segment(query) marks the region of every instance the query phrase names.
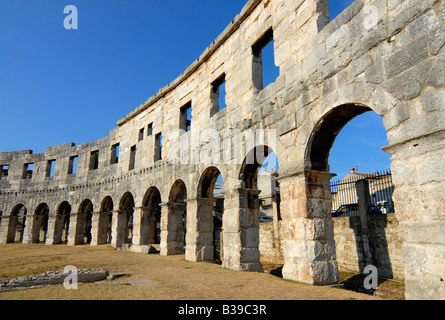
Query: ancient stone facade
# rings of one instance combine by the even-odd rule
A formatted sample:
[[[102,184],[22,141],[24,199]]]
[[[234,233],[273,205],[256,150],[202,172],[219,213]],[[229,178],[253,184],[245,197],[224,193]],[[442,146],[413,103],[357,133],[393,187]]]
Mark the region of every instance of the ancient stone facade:
[[[220,172],[223,176],[225,197],[222,234],[223,267],[238,270],[260,271],[258,241],[258,194],[256,176],[263,155],[274,151],[278,158],[279,170],[281,227],[284,261],[283,278],[313,284],[331,284],[339,281],[330,205],[328,154],[336,135],[350,119],[368,110],[382,116],[389,142],[384,150],[391,154],[396,217],[398,221],[407,298],[445,298],[445,138],[444,98],[445,94],[445,0],[357,0],[330,23],[327,0],[249,0],[241,12],[203,54],[174,81],[118,122],[105,138],[77,146],[72,143],[50,147],[44,153],[34,154],[30,150],[1,153],[0,209],[1,213],[0,244],[15,240],[18,212],[27,212],[22,241],[26,244],[45,240],[48,245],[63,242],[66,235],[68,245],[105,243],[110,239],[115,247],[129,246],[134,251],[145,251],[148,245],[159,242],[161,255],[184,253],[190,262],[213,259],[212,226],[212,186]],[[274,42],[275,63],[279,68],[279,75],[274,83],[262,88],[261,50],[272,38]],[[218,98],[223,82],[226,90],[226,108],[219,111]],[[183,115],[191,105],[193,118],[189,124]],[[44,240],[39,235],[43,225],[46,229]]]

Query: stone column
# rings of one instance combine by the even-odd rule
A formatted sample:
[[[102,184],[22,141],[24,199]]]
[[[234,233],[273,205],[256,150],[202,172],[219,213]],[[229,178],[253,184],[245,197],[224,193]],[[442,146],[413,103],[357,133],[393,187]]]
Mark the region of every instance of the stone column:
[[[157,229],[156,209],[152,208],[153,209],[150,209],[148,217],[148,244],[155,244],[156,242],[156,227]]]
[[[0,244],[13,243],[14,243],[16,232],[16,227],[18,219],[18,216],[14,215],[6,215],[2,217],[0,228]]]
[[[360,223],[361,239],[362,239],[361,243],[364,255],[364,260],[363,262],[364,266],[360,266],[360,272],[362,272],[365,267],[369,265],[373,265],[377,267],[377,264],[372,254],[369,238],[368,219],[368,214],[370,202],[369,191],[369,184],[366,179],[362,179],[355,182],[357,196],[358,200],[358,204]]]
[[[309,171],[279,178],[281,199],[280,208],[282,223],[283,251],[285,262],[282,272],[285,279],[318,285],[333,284],[339,282],[338,267],[336,260],[333,227],[331,216],[331,198],[329,180],[333,175],[329,173]]]
[[[149,245],[149,222],[150,222],[149,218],[151,210],[147,207],[135,207],[133,215],[133,232],[132,245],[140,246]]]
[[[51,216],[49,217],[48,226],[48,234],[46,244],[50,245],[51,244],[59,244],[63,242],[63,238],[64,224],[66,216],[65,214],[56,214],[56,215],[53,222]]]
[[[225,205],[223,219],[223,242],[224,260],[222,266],[225,268],[240,271],[252,271],[263,272],[262,264],[259,262],[260,256],[259,247],[259,217],[260,217],[258,196],[261,190],[239,188],[234,190],[229,190],[226,193]]]
[[[26,244],[39,243],[40,234],[41,220],[42,217],[38,215],[34,214],[26,217],[27,222],[24,231],[22,244]]]
[[[215,203],[215,199],[203,198],[199,198],[195,199],[187,199],[187,222],[186,249],[185,258],[186,260],[195,262],[202,261],[212,261],[214,258],[213,235],[213,208]]]
[[[91,233],[92,237],[90,245],[94,246],[104,244],[108,243],[107,238],[109,223],[109,218],[111,214],[110,212],[96,212],[92,214],[92,226]]]
[[[84,244],[84,240],[83,237],[85,232],[86,224],[86,218],[87,214],[83,213],[70,213],[70,219],[68,239],[68,243],[67,243],[69,246],[80,245]]]
[[[125,241],[125,234],[126,216],[126,212],[121,210],[115,210],[111,212],[112,214],[112,237],[111,246],[115,248],[121,248]]]
[[[45,244],[48,245],[52,245],[58,242],[55,242],[56,228],[58,219],[58,215],[56,214],[54,215],[49,215],[48,217],[48,221],[46,239]]]
[[[385,147],[384,151],[390,153],[392,162],[391,167],[393,180],[395,187],[393,198],[395,205],[395,213],[398,223],[399,234],[402,240],[401,256],[405,271],[405,299],[410,300],[445,300],[445,160],[445,130],[436,132],[401,143]],[[417,126],[409,129],[414,133],[421,126]]]
[[[182,215],[186,207],[186,204],[180,203],[160,203],[162,213],[161,218],[161,234],[160,255],[175,255],[184,253],[183,224],[183,217]]]

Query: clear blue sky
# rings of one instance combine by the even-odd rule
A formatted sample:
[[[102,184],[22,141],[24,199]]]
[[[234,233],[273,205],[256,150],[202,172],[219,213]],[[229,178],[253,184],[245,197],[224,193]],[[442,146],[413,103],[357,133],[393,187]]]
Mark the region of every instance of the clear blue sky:
[[[0,137],[0,152],[17,150],[30,149],[35,153],[44,152],[47,146],[73,142],[77,145],[105,137],[116,126],[116,122],[182,73],[225,28],[245,4],[245,0],[80,0],[2,0],[0,4]],[[66,15],[62,11],[66,5],[74,5],[78,8],[79,30],[67,30],[62,26]],[[335,16],[350,4],[352,0],[330,0],[331,18]],[[369,157],[348,161],[347,167],[368,161]]]

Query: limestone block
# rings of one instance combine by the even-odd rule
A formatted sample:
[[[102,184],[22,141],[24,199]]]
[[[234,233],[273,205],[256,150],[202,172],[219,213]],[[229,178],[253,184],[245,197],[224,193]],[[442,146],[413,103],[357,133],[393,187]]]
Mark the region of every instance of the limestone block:
[[[403,47],[398,51],[393,54],[387,59],[385,63],[385,67],[387,79],[391,79],[404,71],[416,65],[420,62],[428,58],[429,54],[428,53],[427,40],[427,36],[423,36],[408,44]]]
[[[404,33],[396,43],[399,48],[414,39],[423,33],[433,28],[439,23],[438,18],[435,13],[433,9],[431,9],[425,13],[425,14],[418,18],[413,22],[406,28]]]
[[[445,25],[443,22],[441,25],[436,28],[432,29],[429,33],[428,37],[429,51],[431,56],[442,53],[443,56],[443,49],[445,42]]]
[[[439,18],[441,21],[445,20],[445,1],[443,0],[441,0],[439,6],[438,5]]]
[[[445,59],[437,59],[434,63],[433,68],[434,72],[430,74],[430,75],[426,82],[426,85],[429,86],[433,87],[437,89],[444,89],[445,87]]]
[[[421,91],[423,85],[432,65],[432,60],[427,60],[402,73],[389,80],[385,81],[383,85],[386,89],[398,99],[402,101],[410,100],[418,97]],[[435,83],[435,79],[431,79],[431,83]]]

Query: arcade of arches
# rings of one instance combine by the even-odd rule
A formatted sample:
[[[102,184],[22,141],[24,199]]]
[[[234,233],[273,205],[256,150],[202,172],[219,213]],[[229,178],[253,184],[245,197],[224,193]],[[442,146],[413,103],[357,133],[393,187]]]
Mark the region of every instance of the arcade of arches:
[[[395,213],[401,244],[400,263],[404,271],[407,299],[444,299],[445,249],[445,185],[444,48],[445,4],[444,0],[356,1],[334,20],[329,21],[329,6],[326,0],[249,0],[240,13],[192,65],[175,80],[119,121],[105,138],[77,146],[71,143],[48,147],[45,152],[33,154],[31,150],[4,152],[0,153],[0,244],[12,242],[81,245],[107,244],[137,252],[159,251],[161,255],[184,254],[187,260],[196,262],[220,259],[223,268],[244,271],[262,271],[260,243],[260,194],[258,173],[265,158],[274,151],[280,165],[276,179],[280,189],[280,199],[274,203],[280,211],[275,222],[280,230],[280,245],[284,261],[283,278],[318,285],[337,283],[339,278],[331,206],[329,153],[336,137],[344,126],[357,115],[371,110],[382,117],[389,144],[382,149],[391,155]],[[260,84],[262,63],[260,48],[272,41],[279,74],[275,81],[263,88]],[[224,184],[224,212],[218,212],[218,198],[211,195],[220,175]],[[217,102],[225,98],[225,108],[220,108]],[[369,20],[369,13],[377,15]]]

